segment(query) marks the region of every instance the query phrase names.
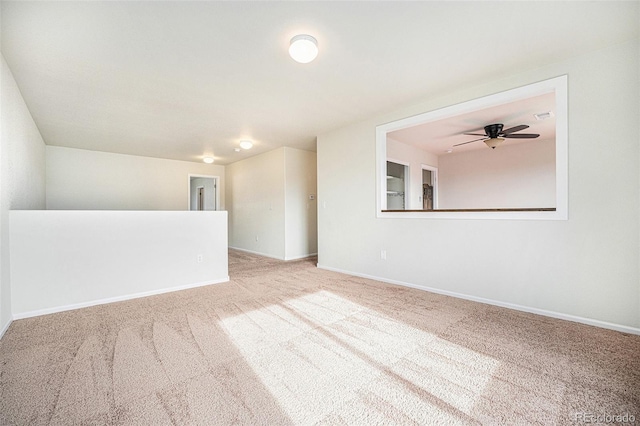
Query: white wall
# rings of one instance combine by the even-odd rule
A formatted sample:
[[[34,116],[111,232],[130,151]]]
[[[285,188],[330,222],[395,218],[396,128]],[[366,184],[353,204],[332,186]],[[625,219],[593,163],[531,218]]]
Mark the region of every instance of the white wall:
[[[46,205],[48,210],[188,210],[189,202],[189,174],[211,175],[221,177],[220,188],[224,187],[225,167],[217,165],[110,153],[51,146],[46,146],[46,170],[47,188]],[[224,192],[219,199],[224,200]],[[223,204],[220,209],[225,209]]]
[[[284,147],[228,165],[226,169],[226,203],[229,214],[229,243],[230,247],[284,260],[306,257],[317,252],[317,201],[308,199],[310,194],[316,195],[316,153]]]
[[[508,141],[494,150],[487,148],[439,156],[439,209],[537,208],[556,207],[555,156],[555,140],[536,140],[520,144],[508,145]]]
[[[401,161],[409,164],[409,193],[406,205],[406,209],[411,209],[420,210],[423,208],[422,195],[422,165],[428,165],[434,167],[438,167],[439,157],[433,154],[404,143],[388,138],[387,139],[387,158]]]
[[[170,291],[228,280],[227,235],[227,212],[61,211],[11,211],[11,283],[13,315],[19,318]],[[202,262],[198,262],[198,255],[202,255]]]
[[[587,321],[640,328],[639,223],[640,167],[639,42],[632,41],[466,89],[353,124],[318,137],[319,266],[491,301],[500,304],[582,318]],[[376,156],[375,127],[381,124],[558,76],[568,74],[569,99],[569,221],[557,221],[376,218]],[[387,260],[381,260],[380,250],[387,250]]]
[[[27,108],[9,68],[3,56],[2,60],[0,82],[0,125],[1,129],[0,140],[0,278],[0,337],[11,319],[10,245],[9,235],[10,221],[9,211],[13,209],[45,209],[45,144]]]
[[[316,196],[317,186],[317,171],[316,167],[317,159],[316,153],[292,148],[284,148],[285,158],[285,260],[306,257],[317,252],[317,199],[310,200],[310,195]]]
[[[284,259],[285,255],[285,228],[284,224],[285,208],[285,160],[284,149],[281,148],[231,164],[226,167],[226,205],[229,212],[229,246],[257,253],[267,256]]]

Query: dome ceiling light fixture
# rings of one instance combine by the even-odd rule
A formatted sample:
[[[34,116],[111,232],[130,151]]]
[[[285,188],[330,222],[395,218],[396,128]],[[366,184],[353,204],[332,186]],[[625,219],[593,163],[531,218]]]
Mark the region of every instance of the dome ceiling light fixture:
[[[203,157],[203,162],[207,164],[211,164],[214,163],[214,159],[213,157],[205,156],[207,157]]]
[[[316,39],[309,35],[301,34],[293,37],[290,42],[289,53],[292,58],[297,62],[305,64],[314,60],[318,54],[318,44]]]

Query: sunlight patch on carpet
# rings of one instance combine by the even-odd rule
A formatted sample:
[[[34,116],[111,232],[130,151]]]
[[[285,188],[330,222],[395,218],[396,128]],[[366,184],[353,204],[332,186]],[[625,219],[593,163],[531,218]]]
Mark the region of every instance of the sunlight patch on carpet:
[[[237,312],[220,320],[221,326],[256,374],[294,423],[310,423],[340,419],[346,422],[375,422],[380,419],[404,423],[410,420],[418,422],[432,421],[453,422],[473,419],[472,410],[500,363],[496,360],[395,320],[375,310],[362,306],[323,289],[317,292],[267,305],[237,306]]]

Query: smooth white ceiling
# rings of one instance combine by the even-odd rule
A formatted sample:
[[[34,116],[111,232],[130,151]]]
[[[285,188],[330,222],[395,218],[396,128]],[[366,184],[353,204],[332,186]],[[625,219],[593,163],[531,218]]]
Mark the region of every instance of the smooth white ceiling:
[[[316,135],[381,112],[461,88],[486,82],[638,36],[638,2],[210,2],[2,2],[1,18],[2,51],[46,144],[52,145],[199,162],[204,155],[214,155],[218,164],[227,164],[283,145],[314,151]],[[299,33],[309,33],[319,41],[320,56],[310,64],[298,64],[287,56],[289,38]],[[233,150],[244,137],[255,141],[254,149],[237,153]]]

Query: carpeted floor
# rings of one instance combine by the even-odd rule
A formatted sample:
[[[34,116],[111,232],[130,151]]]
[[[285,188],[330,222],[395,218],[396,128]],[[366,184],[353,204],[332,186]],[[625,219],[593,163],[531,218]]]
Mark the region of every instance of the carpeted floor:
[[[313,259],[284,262],[230,250],[230,282],[185,291],[22,320],[14,321],[0,343],[0,425],[217,425],[236,424],[259,425],[303,424],[371,425],[378,424],[581,424],[626,415],[640,422],[640,337],[485,305],[317,269]]]

